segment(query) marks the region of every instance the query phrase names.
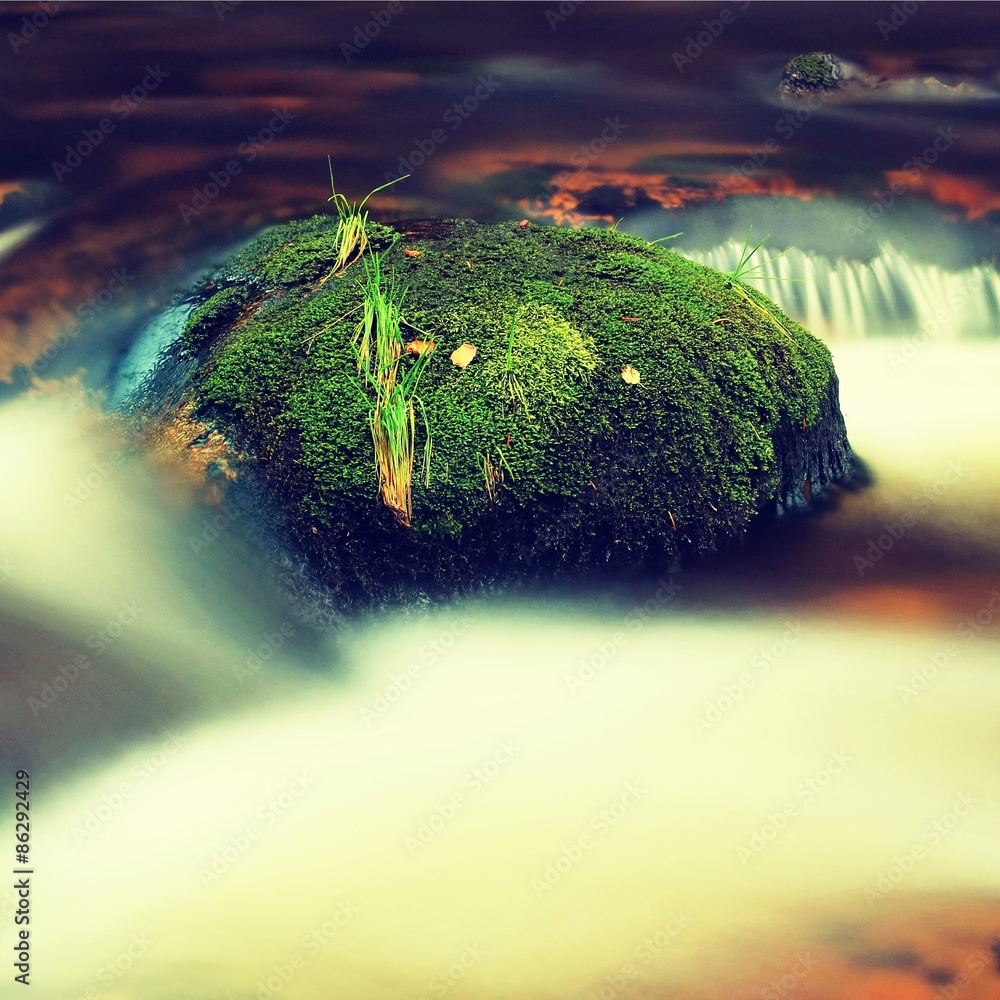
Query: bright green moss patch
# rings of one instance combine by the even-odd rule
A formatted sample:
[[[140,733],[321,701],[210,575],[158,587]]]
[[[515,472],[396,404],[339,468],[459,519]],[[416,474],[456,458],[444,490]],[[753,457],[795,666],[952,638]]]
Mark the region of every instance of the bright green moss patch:
[[[331,219],[324,217],[275,228],[238,254],[222,273],[227,282],[239,278],[247,300],[261,301],[240,325],[219,339],[195,380],[200,411],[236,427],[258,456],[271,489],[293,516],[295,534],[332,583],[370,594],[414,584],[436,591],[467,581],[614,566],[658,565],[686,552],[703,552],[736,535],[767,505],[792,503],[849,473],[850,461],[831,358],[825,347],[751,288],[748,295],[772,312],[788,337],[732,288],[727,277],[660,247],[618,232],[444,222],[372,227],[372,246],[385,252],[382,270],[406,289],[403,340],[436,340],[417,392],[433,438],[431,462],[423,460],[424,429],[418,421],[411,528],[401,526],[380,498],[370,426],[372,403],[359,378],[353,339],[363,297],[364,269],[357,264],[341,276],[332,275]],[[478,348],[475,359],[462,370],[448,356],[465,341]],[[640,373],[639,385],[622,379],[624,365]],[[401,371],[416,360],[404,354]]]

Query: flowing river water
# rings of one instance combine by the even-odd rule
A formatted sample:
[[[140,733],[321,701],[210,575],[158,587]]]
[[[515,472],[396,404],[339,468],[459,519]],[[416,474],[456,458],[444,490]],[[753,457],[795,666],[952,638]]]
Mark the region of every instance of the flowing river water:
[[[682,74],[670,57],[715,9],[563,7],[484,7],[478,16],[430,7],[368,17],[265,5],[67,5],[20,45],[5,73],[22,89],[16,162],[5,182],[42,200],[3,239],[0,521],[0,757],[32,774],[31,980],[44,1000],[295,1000],[428,998],[969,998],[1000,997],[1000,770],[997,765],[1000,683],[1000,280],[994,264],[996,186],[982,160],[996,132],[998,66],[977,8],[913,13],[905,55],[882,40],[875,9],[815,7],[832,44],[900,82],[892,95],[817,110],[760,169],[741,168],[785,113],[772,90],[786,58],[817,43],[772,9],[742,12]],[[416,149],[450,105],[494,73],[502,81],[388,200],[381,214],[529,215],[538,222],[607,223],[650,237],[685,229],[675,248],[722,270],[735,265],[749,218],[785,255],[761,287],[832,347],[850,439],[874,481],[815,514],[764,526],[740,549],[660,577],[580,590],[539,587],[316,623],[295,575],[180,467],[138,446],[112,407],[142,367],[160,315],[196,271],[267,221],[324,210],[323,156],[343,157],[348,188],[364,193]],[[871,211],[899,166],[950,124],[963,139],[893,207]],[[131,85],[146,92],[64,182],[51,168]],[[230,155],[242,165],[190,223],[183,214]],[[8,957],[20,904],[15,888],[0,888],[0,924]],[[629,127],[597,153],[595,124],[621,110]],[[261,145],[257,167],[235,149],[248,135]],[[364,57],[341,53],[361,25]],[[273,107],[298,117],[278,132]],[[4,24],[22,33],[20,7]]]

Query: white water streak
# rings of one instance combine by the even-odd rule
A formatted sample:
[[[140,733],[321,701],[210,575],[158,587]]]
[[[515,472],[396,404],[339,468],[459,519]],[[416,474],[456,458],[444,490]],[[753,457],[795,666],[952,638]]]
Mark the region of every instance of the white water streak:
[[[767,279],[752,280],[748,283],[762,290],[808,330],[828,340],[845,341],[901,332],[922,333],[929,339],[949,340],[1000,336],[1000,273],[988,262],[957,271],[916,260],[886,243],[871,262],[817,255],[794,249],[760,269]],[[709,251],[684,253],[688,257],[726,273],[736,268],[744,244],[734,239]],[[763,262],[771,257],[765,244],[757,254]]]

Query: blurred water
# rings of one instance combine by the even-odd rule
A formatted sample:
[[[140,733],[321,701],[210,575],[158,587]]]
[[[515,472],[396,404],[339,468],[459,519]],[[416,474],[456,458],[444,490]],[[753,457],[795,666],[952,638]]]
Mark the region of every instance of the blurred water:
[[[750,284],[763,290],[791,316],[815,334],[832,341],[859,340],[894,334],[900,337],[906,361],[915,348],[929,343],[973,338],[996,339],[1000,331],[1000,273],[989,260],[968,268],[954,269],[920,261],[886,243],[872,260],[862,261],[845,257],[833,258],[794,249],[779,255],[769,252],[765,244],[751,260]],[[737,268],[744,249],[744,243],[733,240],[706,252],[690,251],[684,255],[727,273]]]
[[[263,567],[229,530],[194,553],[202,522],[188,481],[146,459],[77,399],[33,398],[0,409],[0,446],[19,473],[0,497],[7,650],[2,707],[8,767],[28,765],[43,783],[34,820],[39,869],[37,967],[47,995],[79,995],[91,985],[116,998],[327,996],[333,983],[354,997],[457,996],[590,996],[634,967],[634,996],[751,996],[795,962],[795,949],[827,948],[828,968],[808,980],[819,990],[836,987],[828,936],[848,926],[857,936],[937,899],[947,912],[965,912],[1000,889],[996,846],[1000,785],[995,765],[999,595],[997,567],[999,461],[991,443],[1000,405],[988,390],[1000,374],[1000,354],[993,345],[927,348],[902,369],[891,369],[892,339],[836,348],[851,436],[880,475],[874,488],[781,537],[788,548],[762,586],[738,562],[591,595],[508,596],[359,619],[311,642],[293,604],[282,604]],[[822,586],[799,589],[789,566],[798,559]]]
[[[871,5],[818,5],[799,18],[784,5],[750,5],[680,73],[675,57],[720,11],[688,5],[560,4],[554,24],[544,5],[407,5],[385,21],[354,5],[65,4],[28,38],[20,4],[0,10],[12,55],[0,67],[7,146],[0,176],[0,389],[0,759],[34,776],[34,981],[43,997],[123,1000],[454,997],[878,998],[996,1000],[998,781],[996,770],[1000,496],[996,145],[997,21],[985,5],[923,6],[885,40]],[[786,255],[761,287],[833,348],[850,437],[876,481],[814,517],[763,526],[743,547],[678,574],[578,593],[548,589],[342,620],[324,631],[245,519],[107,412],[142,376],[180,314],[164,312],[199,272],[268,222],[327,210],[326,155],[333,155],[339,189],[358,199],[406,160],[414,176],[372,200],[374,217],[463,216],[609,224],[653,238],[684,229],[677,249],[725,270],[734,266],[749,224]],[[794,113],[775,96],[782,65],[817,40],[893,81],[890,88]],[[941,128],[959,135],[931,171],[905,171]],[[492,92],[454,126],[444,117],[487,79]],[[12,934],[16,897],[0,889],[0,927]],[[79,145],[106,117],[113,127],[83,156]]]

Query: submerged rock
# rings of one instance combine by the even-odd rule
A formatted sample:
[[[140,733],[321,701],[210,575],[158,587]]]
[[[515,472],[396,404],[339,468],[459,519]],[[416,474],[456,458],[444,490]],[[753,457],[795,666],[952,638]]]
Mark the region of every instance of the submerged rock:
[[[661,246],[614,231],[448,221],[369,225],[369,259],[335,273],[337,219],[325,216],[272,228],[232,258],[199,291],[203,302],[190,316],[179,354],[198,362],[170,368],[185,372],[184,388],[163,395],[229,436],[237,479],[258,479],[286,516],[285,529],[306,552],[326,583],[345,594],[376,595],[413,589],[439,594],[472,583],[537,575],[554,576],[610,567],[658,567],[740,536],[760,513],[805,504],[826,487],[852,475],[852,459],[838,402],[838,382],[828,350],[759,292]],[[381,290],[402,306],[402,338],[369,382],[359,372],[357,331],[375,254],[381,255]],[[415,377],[420,379],[399,416],[412,432],[413,465],[408,483],[405,464],[379,472],[375,446],[391,415],[378,387]]]

